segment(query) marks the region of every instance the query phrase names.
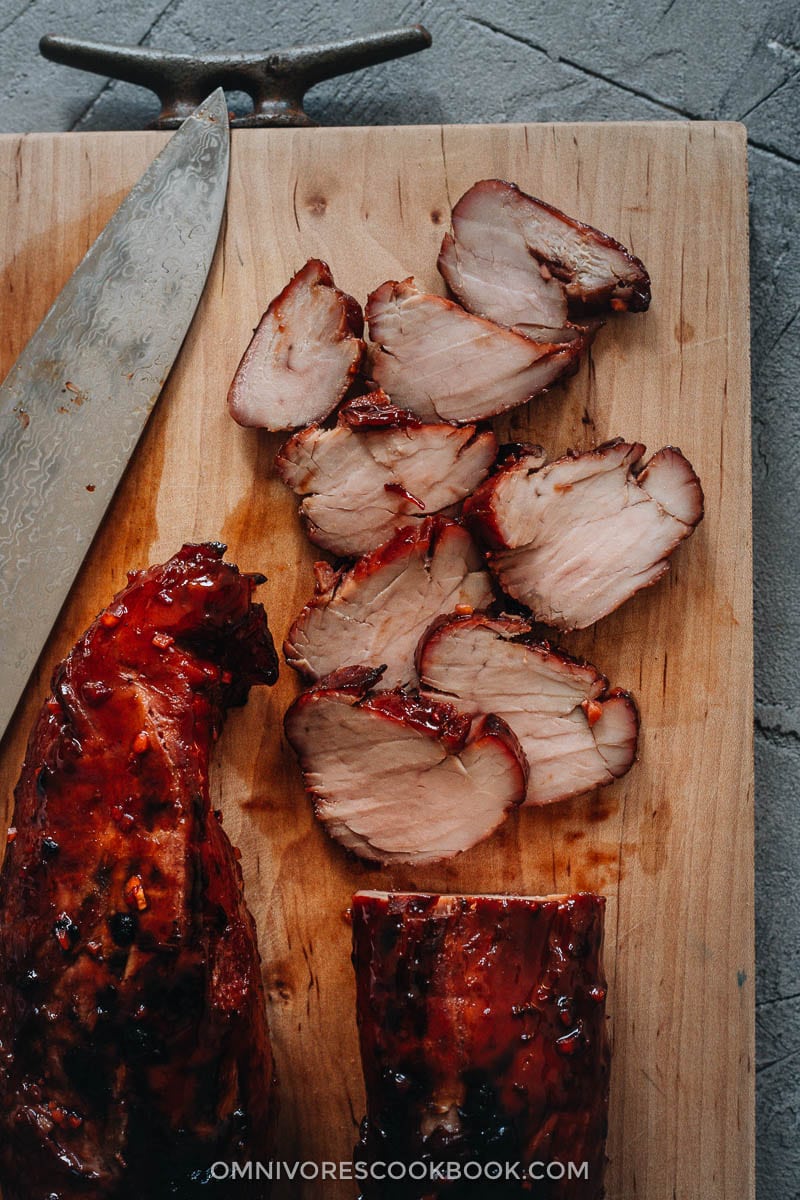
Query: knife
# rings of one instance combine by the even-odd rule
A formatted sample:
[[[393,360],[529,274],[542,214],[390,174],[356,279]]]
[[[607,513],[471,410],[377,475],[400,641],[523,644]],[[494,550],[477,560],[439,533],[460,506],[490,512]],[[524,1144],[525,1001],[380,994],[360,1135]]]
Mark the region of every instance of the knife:
[[[221,87],[187,118],[135,186],[80,263],[0,387],[0,736],[5,730],[188,331],[210,269],[224,209],[229,163],[229,129],[225,97]]]

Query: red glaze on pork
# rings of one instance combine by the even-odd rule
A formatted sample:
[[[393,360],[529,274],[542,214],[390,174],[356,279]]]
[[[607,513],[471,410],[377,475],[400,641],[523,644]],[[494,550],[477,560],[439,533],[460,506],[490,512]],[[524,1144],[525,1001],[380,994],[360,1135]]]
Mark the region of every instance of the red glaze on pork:
[[[250,598],[261,577],[244,575],[222,559],[223,545],[187,545],[166,564],[136,572],[54,672],[52,689],[33,730],[15,797],[14,828],[0,877],[0,1176],[5,1200],[128,1200],[219,1194],[208,1173],[215,1160],[242,1161],[261,1155],[276,1106],[255,925],[246,907],[236,854],[209,805],[209,752],[228,706],[245,702],[250,685],[275,682],[277,663],[263,608]],[[262,1197],[263,1186],[243,1185],[242,1195]]]
[[[506,724],[493,716],[474,719],[458,713],[452,705],[421,699],[399,690],[371,692],[383,672],[366,668],[346,668],[327,677],[297,698],[285,716],[285,733],[299,760],[306,789],[314,802],[315,813],[332,836],[359,858],[386,864],[423,864],[452,857],[487,837],[524,798],[527,774],[519,743]]]
[[[329,267],[322,260],[310,259],[271,303],[259,323],[237,369],[228,394],[229,411],[238,424],[274,430],[294,429],[325,418],[342,399],[359,369],[364,350],[362,312],[355,299],[336,288]]]
[[[375,383],[390,395],[394,403],[409,409],[425,421],[449,421],[461,424],[482,420],[517,406],[543,391],[560,377],[576,369],[588,336],[581,333],[569,342],[538,342],[466,312],[462,307],[442,297],[420,293],[410,278],[402,282],[387,281],[372,293],[365,309],[373,346],[370,352],[370,371]]]
[[[470,609],[486,607],[492,600],[492,585],[481,556],[467,531],[451,520],[435,515],[412,527],[402,528],[392,539],[357,561],[351,568],[335,571],[326,563],[316,563],[316,591],[290,629],[283,647],[287,663],[311,683],[346,665],[385,667],[384,685],[390,688],[417,684],[414,655],[421,636],[436,617],[462,607]]]
[[[523,193],[515,184],[492,178],[478,182],[460,198],[452,212],[452,232],[445,235],[438,262],[439,269],[454,296],[471,312],[512,328],[541,327],[534,336],[543,337],[547,328],[559,329],[568,325],[568,316],[584,309],[646,310],[650,302],[650,280],[643,263],[611,236],[573,219],[549,204]]]
[[[355,1155],[368,1174],[361,1187],[364,1200],[602,1200],[610,1057],[605,1020],[606,983],[601,962],[605,898],[587,893],[539,898],[358,892],[352,900],[353,945],[361,1051],[366,1089],[366,1113]],[[426,1163],[440,1171],[421,1179],[371,1179],[367,1168],[381,1162]],[[474,1172],[500,1162],[500,1181]],[[518,1178],[506,1175],[505,1164],[520,1166]],[[525,1177],[527,1167],[537,1176],[535,1181]]]
[[[377,430],[387,428],[409,430],[419,429],[422,425],[421,420],[409,410],[396,407],[385,393],[379,389],[370,393],[356,397],[343,406],[339,414],[339,420],[353,429],[368,430]]]
[[[487,559],[502,589],[529,608],[536,619],[563,630],[586,628],[621,605],[639,590],[656,582],[668,570],[670,554],[690,535],[703,516],[703,494],[700,482],[688,460],[675,447],[662,448],[642,467],[645,446],[617,439],[584,453],[572,452],[546,466],[538,453],[511,457],[464,505],[464,518],[490,548]]]
[[[442,617],[423,638],[416,653],[421,692],[430,699],[450,701],[469,716],[492,712],[504,720],[518,737],[529,766],[526,804],[541,805],[560,801],[608,784],[625,774],[635,761],[639,724],[637,707],[629,693],[620,690],[608,691],[608,680],[592,665],[575,659],[535,637],[531,624],[518,616],[491,617],[484,613]]]
[[[479,432],[474,425],[424,424],[410,412],[394,407],[382,391],[344,405],[335,428],[325,429],[315,424],[293,435],[280,451],[275,464],[284,482],[303,498],[299,509],[311,542],[340,556],[361,555],[389,539],[400,529],[463,501],[484,479],[497,453],[497,443],[492,431]]]

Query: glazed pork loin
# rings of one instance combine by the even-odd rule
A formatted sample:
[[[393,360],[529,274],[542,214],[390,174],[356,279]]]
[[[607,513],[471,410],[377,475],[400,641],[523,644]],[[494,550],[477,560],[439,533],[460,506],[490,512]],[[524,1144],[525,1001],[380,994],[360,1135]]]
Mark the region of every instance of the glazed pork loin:
[[[650,301],[650,280],[644,265],[615,239],[522,192],[515,184],[491,178],[477,183],[461,197],[452,212],[452,232],[445,236],[437,264],[452,294],[468,311],[541,340],[548,340],[548,332],[568,326],[568,319],[589,309],[646,310]]]
[[[486,607],[492,600],[492,584],[478,549],[465,529],[448,519],[435,515],[412,527],[401,529],[392,539],[357,561],[353,567],[336,571],[326,563],[316,563],[316,592],[289,630],[283,649],[288,663],[308,682],[314,682],[343,666],[385,666],[384,687],[416,686],[415,651],[422,634],[439,615],[456,610]]]
[[[0,1178],[5,1200],[129,1200],[206,1195],[211,1162],[246,1162],[263,1152],[274,1123],[277,1102],[254,920],[247,909],[237,855],[210,805],[210,757],[227,709],[245,702],[250,687],[276,681],[277,661],[263,608],[251,598],[262,577],[246,575],[222,559],[224,545],[186,545],[168,562],[135,572],[54,672],[51,690],[33,728],[15,797],[14,826],[0,877]],[[242,1179],[241,1199],[264,1200],[265,1186]]]
[[[606,983],[601,962],[605,898],[589,893],[541,897],[359,892],[352,899],[353,945],[361,1055],[366,1089],[366,1115],[354,1156],[367,1169],[380,1162],[425,1163],[439,1168],[437,1174],[394,1173],[394,1182],[365,1173],[362,1200],[440,1200],[473,1197],[477,1200],[602,1200],[610,1057],[605,1015]],[[586,1164],[586,1171],[555,1174],[532,1188],[524,1170],[536,1163]],[[519,1177],[469,1174],[469,1167],[519,1163]]]
[[[336,287],[327,263],[311,258],[269,305],[253,335],[231,383],[228,398],[229,412],[239,424],[275,431],[293,429],[324,419],[339,404],[357,373],[364,353],[362,312],[356,301]]]
[[[348,402],[341,410],[336,427],[326,429],[314,424],[290,437],[276,459],[277,470],[284,482],[303,498],[299,509],[310,541],[339,556],[362,555],[392,537],[396,530],[422,521],[425,517],[463,501],[485,477],[497,453],[497,441],[492,431],[478,431],[474,425],[425,424],[411,413],[393,406],[383,391]]]
[[[370,372],[375,384],[387,392],[394,403],[409,409],[425,421],[450,421],[461,424],[483,420],[526,402],[576,367],[589,335],[580,332],[569,342],[537,342],[464,311],[459,305],[440,296],[422,294],[409,278],[403,282],[387,281],[371,294],[365,309],[373,346],[370,352]]]
[[[518,616],[491,617],[484,613],[444,616],[427,632],[418,649],[417,659],[421,693],[430,700],[448,700],[470,715],[493,713],[503,719],[518,737],[529,767],[526,803],[533,805],[551,804],[613,782],[627,771],[635,760],[638,732],[638,713],[633,699],[623,691],[608,692],[608,680],[590,664],[580,662],[536,638],[530,622]]]
[[[451,704],[421,700],[399,691],[370,692],[381,678],[382,671],[358,667],[339,670],[301,694],[286,713],[285,732],[298,757],[307,790],[314,800],[315,812],[330,834],[358,857],[385,864],[404,863],[417,865],[449,858],[488,836],[525,797],[526,767],[516,738],[503,721],[493,717],[473,718],[457,713]]]
[[[529,448],[509,456],[502,467],[482,485],[464,505],[464,518],[489,548],[487,560],[503,591],[529,608],[537,620],[566,631],[585,628],[617,608],[639,590],[654,583],[668,570],[670,554],[690,535],[703,516],[703,492],[698,478],[688,460],[675,447],[662,448],[642,467],[645,446],[617,439],[584,453],[571,452],[547,466],[540,448]]]

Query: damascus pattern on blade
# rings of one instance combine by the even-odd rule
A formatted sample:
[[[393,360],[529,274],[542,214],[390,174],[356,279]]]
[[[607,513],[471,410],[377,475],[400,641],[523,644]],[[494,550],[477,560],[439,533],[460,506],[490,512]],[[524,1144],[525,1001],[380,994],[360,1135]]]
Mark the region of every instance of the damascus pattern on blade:
[[[186,121],[129,194],[64,287],[0,388],[0,733],[5,728],[181,346],[203,290],[216,245],[225,200],[229,155],[229,132],[224,94],[219,90]]]

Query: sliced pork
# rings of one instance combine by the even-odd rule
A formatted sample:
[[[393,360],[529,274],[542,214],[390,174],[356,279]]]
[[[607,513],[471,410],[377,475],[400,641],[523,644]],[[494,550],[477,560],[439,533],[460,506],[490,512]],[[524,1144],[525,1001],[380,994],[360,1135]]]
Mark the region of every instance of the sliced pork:
[[[638,713],[632,697],[623,691],[608,692],[608,680],[593,666],[576,660],[536,638],[528,621],[516,616],[492,618],[483,613],[442,617],[420,643],[417,659],[421,690],[430,700],[448,700],[471,716],[491,712],[502,718],[517,735],[529,765],[527,804],[541,805],[560,801],[610,783],[626,773],[635,759],[638,734]]]
[[[339,403],[357,373],[364,352],[362,311],[356,301],[335,286],[329,267],[322,260],[310,259],[270,304],[257,327],[237,369],[228,394],[229,411],[238,424],[273,430],[294,429],[325,418]]]
[[[282,448],[275,463],[283,480],[303,499],[299,509],[311,542],[340,556],[361,555],[390,538],[398,529],[422,521],[426,516],[459,503],[484,479],[497,453],[497,442],[492,431],[478,432],[474,425],[425,424],[406,410],[396,409],[382,392],[354,401],[342,408],[336,428],[325,429],[315,424],[295,434]]]
[[[645,446],[616,440],[584,453],[571,452],[545,467],[538,453],[512,458],[465,503],[464,515],[491,548],[487,559],[503,590],[529,608],[537,620],[564,630],[585,628],[612,611],[638,591],[656,582],[668,570],[670,554],[690,535],[703,516],[703,492],[697,475],[682,453],[671,446],[660,450],[642,467]]]
[[[330,834],[358,857],[382,863],[424,863],[442,860],[468,849],[494,831],[512,808],[520,804],[525,794],[526,770],[519,744],[507,726],[495,717],[472,718],[459,714],[452,705],[421,700],[398,690],[369,694],[382,675],[381,669],[347,668],[334,673],[298,697],[285,716],[285,732],[298,757],[307,790],[314,800],[315,812]]]
[[[569,342],[537,342],[464,311],[459,305],[439,296],[422,294],[409,280],[383,283],[368,299],[366,314],[373,343],[370,372],[376,384],[388,393],[395,404],[408,408],[425,421],[450,421],[463,424],[486,419],[531,399],[577,365],[587,337],[581,333]]]
[[[452,610],[482,608],[492,601],[492,585],[481,556],[467,531],[452,521],[437,515],[398,532],[391,540],[359,559],[352,568],[335,571],[327,563],[316,563],[316,592],[290,629],[283,647],[287,662],[308,681],[317,680],[345,665],[385,666],[384,685],[390,688],[417,684],[414,655],[421,636],[436,617]]]
[[[540,338],[545,330],[567,327],[569,314],[584,309],[646,310],[650,302],[650,280],[644,265],[615,239],[522,192],[515,184],[495,179],[478,182],[464,194],[452,211],[452,232],[445,236],[437,265],[452,293],[470,312]]]
[[[366,1112],[354,1158],[363,1169],[362,1200],[523,1200],[602,1200],[608,1108],[610,1055],[605,1018],[606,981],[601,960],[605,898],[590,893],[549,897],[475,896],[359,892],[352,899],[353,946],[360,1044],[366,1094]],[[382,1163],[399,1163],[407,1168],[384,1178]],[[411,1165],[421,1163],[429,1169],[417,1173]]]

